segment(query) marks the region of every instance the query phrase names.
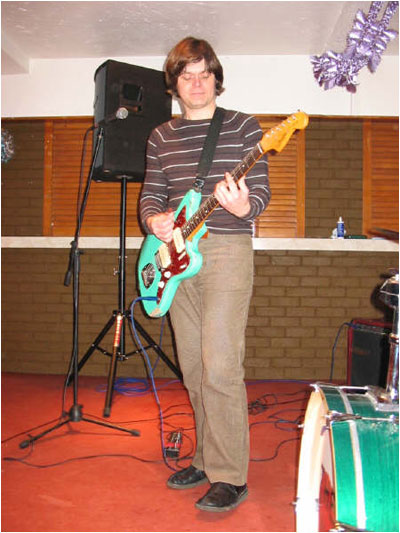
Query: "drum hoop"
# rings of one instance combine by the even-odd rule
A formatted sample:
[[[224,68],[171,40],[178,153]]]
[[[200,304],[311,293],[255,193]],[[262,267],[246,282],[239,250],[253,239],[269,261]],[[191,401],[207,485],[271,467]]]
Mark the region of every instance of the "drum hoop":
[[[314,390],[307,406],[300,457],[296,508],[298,533],[318,531],[319,510],[314,510],[314,505],[319,503],[315,472],[325,466],[334,492],[329,502],[325,497],[322,502],[325,510],[335,509],[335,516],[323,514],[324,519],[334,518],[335,528],[351,531],[375,530],[374,525],[384,523],[396,529],[383,529],[387,531],[397,531],[396,514],[392,512],[387,517],[380,507],[376,508],[377,496],[382,489],[389,502],[397,502],[392,508],[398,508],[398,492],[396,497],[396,476],[390,476],[390,484],[383,487],[379,466],[371,466],[382,464],[382,469],[390,469],[390,465],[398,462],[398,415],[394,407],[382,410],[377,403],[378,398],[370,387],[335,386],[331,384],[319,382],[310,385]],[[388,444],[380,462],[380,454],[375,454],[376,443],[381,443],[383,436]],[[378,482],[376,485],[369,483],[375,474]]]
[[[296,504],[296,531],[302,533],[313,531],[318,531],[318,517],[316,514],[318,511],[319,486],[320,480],[313,469],[315,458],[322,453],[322,444],[325,439],[328,444],[330,438],[326,416],[328,409],[325,397],[318,388],[313,386],[314,390],[311,392],[306,411],[301,442]],[[322,438],[316,442],[314,440],[314,429],[317,429],[318,434]],[[330,456],[332,460],[332,454]]]

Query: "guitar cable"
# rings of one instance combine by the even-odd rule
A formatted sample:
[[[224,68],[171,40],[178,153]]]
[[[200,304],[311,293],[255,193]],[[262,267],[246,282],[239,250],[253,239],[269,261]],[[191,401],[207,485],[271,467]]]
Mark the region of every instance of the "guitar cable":
[[[158,395],[154,379],[153,370],[149,357],[142,343],[136,330],[134,321],[133,316],[134,312],[134,308],[137,302],[145,300],[146,301],[154,301],[158,298],[154,297],[138,297],[134,299],[130,307],[130,317],[132,329],[134,336],[139,348],[143,354],[147,365],[150,377],[152,387],[156,402],[159,410],[160,426],[160,433],[162,454],[164,462],[168,468],[174,471],[178,471],[169,464],[167,457],[170,457],[170,454],[168,453],[164,444],[164,422],[161,404]]]

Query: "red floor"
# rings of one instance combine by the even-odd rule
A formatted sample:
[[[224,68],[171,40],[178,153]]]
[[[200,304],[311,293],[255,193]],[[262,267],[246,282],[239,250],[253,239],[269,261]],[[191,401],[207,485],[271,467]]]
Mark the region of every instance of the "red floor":
[[[61,412],[64,376],[4,374],[2,380],[2,531],[247,531],[278,532],[295,531],[294,502],[295,496],[300,432],[296,425],[302,418],[310,390],[308,384],[293,382],[249,382],[247,387],[250,410],[251,438],[251,459],[248,478],[249,498],[236,509],[227,513],[209,513],[197,510],[193,503],[207,491],[207,484],[191,490],[178,491],[167,488],[164,482],[177,466],[172,459],[167,466],[162,458],[159,409],[152,391],[138,395],[115,393],[109,423],[140,431],[139,437],[93,424],[84,420],[67,424],[51,432],[23,450],[19,445],[29,434],[34,436],[54,425]],[[183,439],[180,456],[190,455],[194,438],[192,414],[185,391],[180,383],[157,379],[157,389],[163,414],[165,439],[171,430],[182,429]],[[102,419],[107,378],[79,377],[78,403],[83,405],[83,415],[93,420]],[[65,404],[67,412],[73,404],[72,391],[69,387]],[[190,459],[181,459],[178,467],[190,465]],[[125,391],[133,385],[129,383],[124,385]]]

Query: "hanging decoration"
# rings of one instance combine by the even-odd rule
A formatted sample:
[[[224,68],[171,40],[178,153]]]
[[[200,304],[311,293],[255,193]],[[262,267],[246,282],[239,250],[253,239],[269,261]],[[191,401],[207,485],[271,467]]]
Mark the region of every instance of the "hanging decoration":
[[[10,134],[8,130],[1,128],[1,163],[7,163],[14,155],[14,144],[12,135]]]
[[[335,85],[345,87],[349,92],[356,93],[358,71],[366,65],[373,74],[381,61],[381,55],[385,50],[389,41],[396,38],[399,32],[387,29],[391,18],[398,8],[399,1],[389,1],[382,17],[378,22],[378,16],[384,2],[376,1],[371,3],[369,11],[367,15],[360,10],[357,11],[353,26],[347,38],[347,46],[343,53],[329,51],[320,56],[310,56],[314,74],[317,81],[325,90],[333,88]]]

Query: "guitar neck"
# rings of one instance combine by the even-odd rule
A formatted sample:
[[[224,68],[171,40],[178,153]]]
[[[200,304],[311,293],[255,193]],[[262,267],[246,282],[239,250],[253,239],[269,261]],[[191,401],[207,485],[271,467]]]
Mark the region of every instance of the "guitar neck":
[[[285,120],[264,134],[262,138],[256,145],[231,172],[231,174],[235,182],[245,175],[261,157],[265,153],[272,151],[279,152],[285,147],[293,133],[297,130],[306,128],[309,120],[307,115],[301,111],[290,116]],[[198,230],[201,225],[219,204],[219,203],[213,194],[203,202],[195,213],[186,222],[181,228],[183,236],[185,239]]]
[[[197,210],[185,223],[182,228],[182,234],[185,239],[187,238],[199,228],[218,205],[220,204],[213,194],[205,200],[204,200]],[[249,171],[264,153],[259,142],[243,159],[231,172],[231,174],[235,182],[236,182]]]

